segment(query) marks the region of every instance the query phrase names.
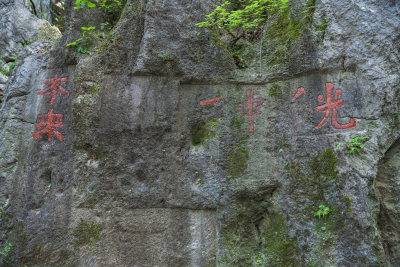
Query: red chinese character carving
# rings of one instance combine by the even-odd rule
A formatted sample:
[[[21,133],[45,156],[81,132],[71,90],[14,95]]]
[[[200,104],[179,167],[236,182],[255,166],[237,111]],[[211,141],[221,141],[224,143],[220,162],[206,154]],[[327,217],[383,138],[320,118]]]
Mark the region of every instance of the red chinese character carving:
[[[53,109],[50,109],[47,114],[41,114],[36,117],[41,121],[37,124],[35,124],[35,129],[37,129],[44,128],[38,132],[32,133],[33,138],[37,139],[42,135],[46,133],[48,134],[48,141],[51,141],[53,131],[58,140],[63,140],[63,135],[54,128],[57,127],[63,127],[63,123],[59,121],[63,116],[63,114],[55,114],[53,113]]]
[[[337,89],[334,96],[333,100],[332,100],[332,96],[334,87],[334,83],[326,83],[326,103],[322,105],[315,107],[315,109],[321,112],[325,111],[325,115],[321,122],[314,128],[321,128],[325,123],[328,119],[331,113],[331,110],[333,110],[332,125],[337,129],[344,129],[351,128],[356,126],[356,121],[351,117],[349,123],[345,124],[339,124],[337,120],[337,117],[338,113],[337,108],[341,107],[345,101],[342,99],[335,100],[344,92],[340,89]],[[323,95],[319,95],[317,100],[321,102],[325,100]]]
[[[306,92],[304,87],[299,87],[297,90],[296,94],[294,96],[293,95],[292,102],[300,96]]]
[[[219,97],[210,98],[212,99],[202,100],[200,101],[200,105],[207,105],[219,102],[221,99],[221,97],[217,96]]]
[[[240,114],[244,116],[248,116],[249,118],[249,131],[250,135],[253,135],[254,131],[254,115],[261,114],[260,109],[265,100],[264,98],[258,98],[254,99],[252,90],[247,90],[246,93],[247,97],[247,101],[245,101],[239,104],[238,107]],[[244,105],[246,104],[248,109],[247,115],[244,111]],[[253,111],[253,103],[257,104],[255,111]]]
[[[43,90],[39,90],[38,93],[40,95],[51,96],[50,103],[50,104],[54,104],[57,94],[59,95],[63,94],[64,95],[68,94],[69,92],[59,85],[59,82],[67,82],[68,80],[68,78],[67,77],[61,78],[59,78],[57,74],[53,77],[55,78],[47,79],[45,79],[43,83],[45,84],[49,84],[51,85],[47,88]]]

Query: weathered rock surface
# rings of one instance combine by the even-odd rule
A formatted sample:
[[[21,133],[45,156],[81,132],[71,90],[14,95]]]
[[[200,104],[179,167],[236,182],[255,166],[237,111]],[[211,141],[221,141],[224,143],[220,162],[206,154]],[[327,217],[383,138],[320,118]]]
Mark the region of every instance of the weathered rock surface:
[[[199,35],[195,26],[213,7],[213,1],[149,0],[127,1],[118,19],[96,9],[74,9],[72,0],[65,3],[69,25],[59,43],[40,41],[21,51],[15,49],[27,28],[36,27],[29,35],[34,40],[39,28],[25,21],[30,13],[23,7],[10,11],[17,3],[0,1],[0,52],[8,58],[18,51],[19,61],[5,85],[3,102],[0,112],[0,250],[12,243],[11,251],[1,258],[3,265],[18,266],[356,266],[396,266],[400,263],[399,196],[400,64],[400,5],[395,1],[342,1],[320,0],[297,38],[280,44],[277,32],[287,33],[288,28],[277,29],[272,22],[268,23],[261,41],[244,45],[246,69],[238,70],[226,49],[211,42],[210,32]],[[83,55],[64,45],[79,38],[81,26],[98,25],[111,17],[112,29],[89,48],[91,54]],[[65,138],[48,141],[46,133],[35,141],[32,135],[39,114],[45,114],[51,109],[62,115],[63,126],[57,129]],[[315,109],[330,97],[325,90],[331,82],[344,105],[337,108],[337,122],[343,125],[354,119],[357,124],[345,129],[334,127],[332,114],[320,128],[316,128],[326,114]],[[38,95],[38,91],[48,87],[42,82],[57,75],[69,80],[60,84],[70,93],[58,96],[52,105],[48,96]],[[346,148],[337,148],[338,143],[347,141],[356,134],[371,137],[361,152],[350,154]],[[254,118],[254,133],[250,134],[250,117],[242,115],[239,110],[248,113],[246,100],[252,96],[264,100]],[[291,8],[292,16],[301,18],[304,4],[296,1]],[[322,219],[314,216],[320,205],[328,206],[331,212]],[[198,102],[220,96],[222,101],[204,106]],[[16,12],[27,13],[18,20],[9,19]],[[299,87],[304,87],[305,93],[292,100]],[[11,20],[16,30],[14,34],[7,26]],[[324,19],[327,27],[318,26]]]

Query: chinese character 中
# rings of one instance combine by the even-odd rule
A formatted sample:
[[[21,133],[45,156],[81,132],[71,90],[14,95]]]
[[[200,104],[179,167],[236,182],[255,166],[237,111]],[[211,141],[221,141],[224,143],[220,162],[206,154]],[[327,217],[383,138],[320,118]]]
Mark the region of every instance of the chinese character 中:
[[[63,127],[63,123],[59,121],[63,116],[63,114],[55,114],[53,113],[53,109],[50,109],[47,114],[41,114],[36,117],[41,121],[37,124],[35,124],[35,129],[37,129],[44,128],[39,131],[31,134],[36,139],[37,139],[42,135],[47,133],[48,135],[48,141],[51,141],[52,135],[53,132],[54,134],[58,140],[63,140],[63,135],[54,128],[57,127]]]
[[[326,83],[326,103],[322,105],[315,107],[315,109],[321,112],[325,112],[325,116],[322,120],[315,128],[321,128],[325,124],[333,110],[332,123],[333,127],[337,129],[344,129],[351,128],[356,126],[356,122],[354,118],[350,118],[350,121],[346,124],[342,124],[338,123],[337,119],[338,113],[337,109],[343,105],[344,101],[345,100],[337,98],[344,92],[340,89],[337,89],[332,100],[332,96],[334,87],[334,83]],[[324,96],[319,94],[318,99],[319,103],[320,102],[324,101]]]
[[[59,95],[63,94],[64,95],[68,94],[68,91],[63,88],[59,83],[62,82],[67,82],[68,80],[68,78],[67,77],[59,78],[57,74],[53,77],[55,78],[47,79],[45,79],[43,83],[45,84],[49,84],[51,85],[47,88],[42,90],[37,91],[39,95],[51,96],[50,103],[50,104],[54,104],[57,94]]]
[[[252,90],[247,90],[246,93],[247,97],[247,101],[245,101],[239,104],[238,107],[240,114],[244,116],[248,116],[249,118],[249,131],[250,135],[253,135],[254,131],[254,115],[256,115],[261,114],[260,109],[265,100],[264,98],[258,98],[254,99]],[[244,111],[244,105],[247,105],[248,111],[247,115]],[[253,112],[253,103],[258,104]]]

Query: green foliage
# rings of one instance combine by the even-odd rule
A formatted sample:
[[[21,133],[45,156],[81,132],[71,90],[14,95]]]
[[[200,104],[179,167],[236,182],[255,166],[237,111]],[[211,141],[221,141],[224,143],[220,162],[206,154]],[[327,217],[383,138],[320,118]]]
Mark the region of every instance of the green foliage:
[[[7,65],[6,65],[7,63],[3,56],[0,56],[0,62],[2,62],[3,67],[0,67],[0,73],[4,74],[2,75],[7,75],[12,72],[17,62],[17,56],[14,52],[13,57],[14,57],[14,61],[13,61]]]
[[[91,2],[87,0],[76,0],[75,2],[74,9],[81,9],[87,6],[87,7],[92,8],[98,7],[99,9],[103,8],[105,9],[122,8],[122,2],[118,0],[100,0],[98,1],[96,0],[95,3]]]
[[[205,21],[195,24],[199,27],[208,27],[206,28],[216,27],[221,28],[232,34],[232,30],[237,31],[241,29],[249,29],[258,27],[266,19],[268,10],[271,11],[275,9],[286,9],[288,0],[239,0],[237,1],[226,1],[222,4],[218,6],[208,15],[206,15]]]
[[[324,218],[330,213],[330,208],[327,206],[323,205],[319,205],[319,210],[313,214],[315,215],[313,216],[317,217],[317,215],[320,220],[321,216]]]
[[[264,256],[260,253],[258,254],[257,254],[256,258],[256,262],[257,266],[262,266],[263,264],[263,257],[261,256]]]
[[[0,253],[1,257],[0,263],[2,263],[7,264],[9,261],[9,254],[13,246],[11,242],[7,241],[6,242],[3,248],[0,249]]]
[[[90,8],[96,7],[96,4],[93,3],[87,0],[76,0],[75,3],[74,9],[80,9],[86,7],[84,6],[88,6]]]
[[[95,8],[102,9],[108,12],[108,18],[112,17],[115,19],[116,15],[120,14],[120,10],[121,10],[123,6],[123,2],[119,0],[97,0],[93,1],[85,0],[76,0],[75,3],[74,9],[81,9],[86,7],[91,8]],[[104,38],[104,34],[96,32],[96,26],[89,26],[87,27],[82,27],[82,37],[73,42],[67,44],[67,46],[75,46],[77,51],[78,52],[84,54],[90,53],[88,47],[96,41],[102,34]],[[112,20],[111,18],[111,22],[108,21],[102,22],[99,26],[100,31],[111,30],[113,26]],[[108,44],[104,44],[104,46],[99,50],[106,50]],[[117,10],[119,12],[113,12]]]
[[[169,61],[171,60],[171,56],[170,56],[169,52],[164,52],[166,53],[158,53],[158,57],[162,59],[164,61]]]
[[[19,43],[22,47],[28,46],[32,43],[29,41],[24,40]]]
[[[315,32],[321,33],[325,33],[325,31],[328,25],[326,16],[323,16],[322,18],[322,22],[316,25],[317,31]]]
[[[303,19],[307,22],[311,23],[313,19],[314,11],[315,13],[316,4],[316,0],[307,0],[305,1],[306,7],[303,11]]]
[[[90,27],[81,27],[82,31],[82,37],[73,42],[67,44],[67,46],[75,46],[77,50],[77,52],[84,54],[88,53],[88,46],[93,43],[96,39],[98,39],[101,34],[100,34],[95,31],[97,27],[93,26],[88,26]]]
[[[51,182],[47,187],[46,193],[47,193],[51,190],[52,186]]]
[[[100,29],[103,30],[108,29],[109,31],[112,27],[110,23],[108,22],[104,22],[100,24]]]
[[[210,29],[212,43],[226,49],[234,59],[236,64],[240,68],[244,68],[248,66],[246,48],[261,38],[262,26],[264,25],[269,13],[279,12],[280,13],[288,9],[287,0],[234,0],[230,1],[225,1],[214,9],[210,14],[206,15],[205,20],[195,25],[201,28],[206,28]],[[224,38],[224,41],[221,40],[221,36],[228,36],[231,38]]]
[[[109,9],[118,8],[122,8],[122,2],[118,0],[110,0],[112,1],[107,0],[103,0],[99,2],[99,8],[103,8],[109,10]]]
[[[364,143],[368,141],[371,138],[367,136],[361,136],[357,134],[357,135],[352,136],[351,139],[344,143],[340,143],[337,145],[337,149],[338,148],[342,146],[345,146],[350,154],[354,154],[358,153],[362,150],[364,149]]]

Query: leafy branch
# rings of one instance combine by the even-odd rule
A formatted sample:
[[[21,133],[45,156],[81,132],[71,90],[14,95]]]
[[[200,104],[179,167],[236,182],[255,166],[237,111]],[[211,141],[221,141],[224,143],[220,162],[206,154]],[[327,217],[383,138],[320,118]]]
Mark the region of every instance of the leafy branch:
[[[76,46],[77,50],[77,52],[84,54],[88,53],[88,49],[87,46],[91,43],[97,39],[98,39],[101,34],[96,33],[95,31],[96,27],[92,26],[88,26],[90,27],[81,27],[82,31],[82,37],[77,39],[73,42],[67,44],[66,46]]]
[[[358,153],[362,150],[364,149],[364,143],[368,141],[371,138],[367,136],[361,136],[357,134],[357,135],[352,136],[350,140],[346,142],[337,144],[337,148],[344,146],[347,148],[349,153],[352,154]]]
[[[319,210],[316,212],[315,212],[314,216],[317,217],[317,215],[320,220],[321,216],[324,218],[330,213],[330,208],[327,206],[323,205],[319,205]]]
[[[74,8],[75,10],[83,8],[87,6],[87,7],[92,8],[98,7],[99,9],[103,8],[105,9],[118,8],[122,8],[122,2],[118,0],[103,0],[95,1],[95,3],[88,0],[76,0],[75,3]]]
[[[3,73],[1,74],[6,75],[11,72],[14,68],[16,64],[17,60],[17,56],[14,52],[13,57],[14,57],[14,61],[10,61],[12,62],[8,64],[6,60],[5,60],[3,56],[0,56],[0,62],[3,62],[3,66],[1,67],[0,68],[0,73]]]
[[[240,68],[244,68],[248,65],[242,55],[245,42],[240,42],[243,40],[253,43],[261,38],[263,30],[263,26],[267,19],[269,14],[279,14],[287,12],[288,6],[287,4],[289,0],[231,0],[229,1],[225,1],[214,9],[210,14],[206,15],[203,21],[196,24],[195,25],[200,28],[207,28],[211,30],[212,42],[228,49],[235,61],[236,65]],[[220,36],[225,37],[223,42],[219,37]],[[201,30],[198,34],[201,34]]]
[[[218,6],[209,14],[205,18],[202,22],[195,24],[197,26],[201,28],[209,28],[216,27],[224,30],[233,37],[237,39],[237,34],[243,29],[253,29],[258,27],[267,19],[267,11],[272,11],[278,9],[282,11],[288,7],[287,4],[288,0],[241,0],[235,5],[231,1],[226,1],[222,4]]]

